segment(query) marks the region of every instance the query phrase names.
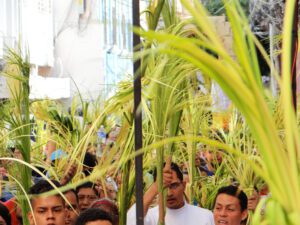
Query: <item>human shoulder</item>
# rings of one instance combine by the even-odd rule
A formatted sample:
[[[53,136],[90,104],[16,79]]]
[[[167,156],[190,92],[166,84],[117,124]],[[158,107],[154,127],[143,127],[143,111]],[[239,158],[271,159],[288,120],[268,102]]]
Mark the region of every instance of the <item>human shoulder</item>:
[[[213,213],[211,211],[205,208],[201,208],[201,207],[189,204],[186,204],[186,206],[189,210],[193,210],[202,212],[207,213]]]
[[[210,220],[213,220],[213,215],[211,211],[207,209],[192,205],[188,204],[186,206],[188,211],[194,215],[197,215],[198,219],[200,217]]]

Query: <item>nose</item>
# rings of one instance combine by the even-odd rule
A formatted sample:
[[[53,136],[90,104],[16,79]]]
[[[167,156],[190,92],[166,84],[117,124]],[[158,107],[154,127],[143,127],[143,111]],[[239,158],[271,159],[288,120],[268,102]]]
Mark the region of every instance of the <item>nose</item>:
[[[68,220],[70,217],[70,212],[67,208],[65,211],[65,216]]]
[[[167,188],[167,197],[171,197],[173,195],[173,191],[169,188]]]
[[[90,203],[88,198],[84,198],[83,203],[83,205],[89,205],[89,203]]]
[[[221,208],[219,212],[220,216],[227,216],[227,211],[224,207],[222,210]]]
[[[52,210],[49,210],[47,214],[47,218],[49,219],[53,219],[54,218],[54,214],[53,214]]]

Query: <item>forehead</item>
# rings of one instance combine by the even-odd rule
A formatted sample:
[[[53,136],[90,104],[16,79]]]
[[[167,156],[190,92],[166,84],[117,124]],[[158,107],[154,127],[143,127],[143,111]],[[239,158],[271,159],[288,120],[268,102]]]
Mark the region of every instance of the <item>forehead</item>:
[[[216,199],[216,205],[229,206],[229,205],[233,206],[240,207],[240,203],[238,198],[237,197],[226,194],[222,193],[224,194],[219,194]]]
[[[84,188],[80,188],[78,192],[78,195],[83,195],[81,194],[90,195],[96,194],[93,188],[89,187],[82,187]]]
[[[50,208],[59,206],[63,206],[64,204],[64,202],[61,196],[57,195],[53,195],[55,196],[38,197],[33,199],[32,204],[33,208],[41,207],[46,208]]]
[[[180,180],[177,175],[177,173],[173,170],[171,170],[172,174],[172,182],[180,182]]]
[[[72,204],[77,202],[76,194],[74,192],[70,191],[66,193],[65,192],[65,196],[68,201]]]

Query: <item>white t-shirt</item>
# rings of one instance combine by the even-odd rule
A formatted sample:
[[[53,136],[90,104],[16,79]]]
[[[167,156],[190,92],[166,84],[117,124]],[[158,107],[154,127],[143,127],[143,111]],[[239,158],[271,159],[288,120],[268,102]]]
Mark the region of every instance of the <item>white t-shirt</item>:
[[[185,203],[185,205],[178,209],[172,209],[166,208],[165,225],[214,225],[214,221],[212,212],[206,209],[205,209]],[[149,209],[146,216],[144,218],[144,225],[158,225],[158,217],[159,213],[158,206]],[[127,214],[127,221],[126,225],[136,225],[136,205],[133,205],[129,210]]]

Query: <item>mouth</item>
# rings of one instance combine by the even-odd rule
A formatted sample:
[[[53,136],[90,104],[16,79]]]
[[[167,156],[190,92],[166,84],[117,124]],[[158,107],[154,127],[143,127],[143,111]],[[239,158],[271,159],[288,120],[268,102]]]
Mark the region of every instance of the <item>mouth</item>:
[[[218,219],[217,224],[228,224],[228,221],[223,220],[219,220]]]
[[[176,199],[170,198],[168,200],[167,198],[167,203],[173,203],[175,200]]]

